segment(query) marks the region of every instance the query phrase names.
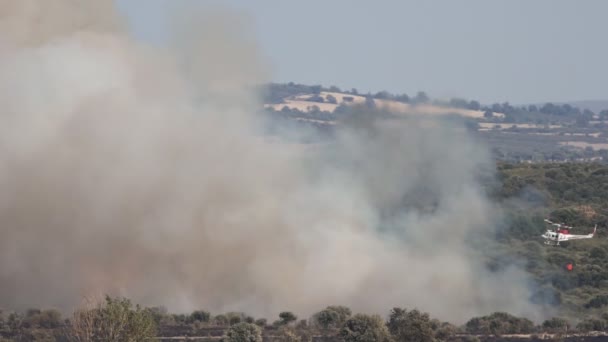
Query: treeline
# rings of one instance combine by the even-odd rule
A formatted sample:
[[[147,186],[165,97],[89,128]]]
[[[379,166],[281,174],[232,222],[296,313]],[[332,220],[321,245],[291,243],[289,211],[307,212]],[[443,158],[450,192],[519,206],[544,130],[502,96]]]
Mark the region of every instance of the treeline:
[[[603,228],[608,227],[608,165],[597,163],[512,163],[499,162],[497,166],[496,177],[491,183],[486,184],[487,190],[492,199],[502,204],[506,215],[505,220],[508,224],[505,229],[499,231],[499,238],[526,240],[538,237],[547,227],[542,219],[549,217],[555,222],[561,222],[577,228],[575,234],[587,234],[597,224],[600,229],[598,236],[603,237],[605,233]],[[608,281],[608,266],[605,273]],[[597,238],[597,243],[604,241]],[[585,252],[590,253],[592,247]],[[608,258],[602,261],[608,263]]]
[[[429,314],[415,309],[393,308],[386,319],[378,315],[354,313],[346,306],[330,306],[318,312],[308,319],[300,320],[293,312],[280,312],[278,319],[269,324],[266,319],[257,319],[243,313],[231,313],[216,315],[200,310],[187,314],[169,314],[164,308],[144,308],[133,304],[128,299],[107,297],[104,301],[95,307],[78,310],[71,316],[64,319],[56,310],[29,310],[23,314],[13,313],[0,315],[0,341],[145,341],[171,337],[216,336],[227,342],[262,341],[262,337],[277,338],[282,341],[312,341],[314,337],[323,337],[325,341],[363,342],[382,341],[445,341],[458,339],[473,340],[472,335],[495,336],[522,334],[604,331],[608,326],[608,317],[582,321],[573,327],[565,319],[553,318],[538,325],[527,319],[500,312],[485,316],[472,318],[461,327],[431,318]]]
[[[283,106],[280,110],[276,110],[271,107],[265,109],[266,114],[275,119],[286,119],[299,120],[303,122],[333,124],[335,123],[348,125],[354,121],[361,122],[371,122],[378,119],[397,118],[404,120],[408,119],[384,108],[378,108],[374,101],[366,101],[362,103],[351,105],[341,104],[337,106],[333,112],[321,110],[319,106],[312,104],[305,111],[294,108]],[[457,114],[448,112],[445,116],[437,117],[436,119],[463,125],[476,132],[480,125],[472,118],[464,117]]]
[[[337,101],[330,99],[334,96],[325,99],[322,97],[314,95],[318,95],[322,92],[329,92],[347,94],[355,96],[363,96],[367,98],[383,100],[392,100],[405,103],[426,103],[430,101],[429,96],[423,91],[419,91],[413,97],[405,93],[399,94],[393,94],[387,91],[380,91],[374,94],[370,93],[360,93],[355,87],[348,90],[343,90],[336,86],[324,87],[320,85],[306,85],[290,82],[285,84],[281,83],[272,83],[263,86],[258,90],[261,92],[264,102],[270,104],[277,104],[284,103],[284,99],[293,96],[308,94],[312,94],[314,96],[309,99],[312,102],[321,102],[337,103]]]
[[[494,103],[490,105],[482,105],[479,101],[460,98],[453,98],[447,101],[430,99],[426,92],[420,90],[413,97],[405,93],[399,94],[394,94],[387,91],[381,91],[374,93],[360,93],[357,89],[343,90],[336,86],[325,87],[321,85],[305,85],[291,82],[287,83],[272,83],[262,86],[260,89],[264,102],[270,104],[282,104],[286,98],[305,94],[311,94],[310,102],[326,102],[338,104],[334,96],[325,97],[319,96],[320,92],[332,92],[362,96],[370,99],[389,100],[411,104],[422,103],[431,103],[455,108],[484,111],[486,119],[496,122],[516,123],[554,124],[567,122],[575,124],[580,127],[585,127],[597,116],[599,120],[608,121],[608,109],[595,113],[588,109],[583,109],[567,104],[556,104],[548,102],[542,105],[534,105],[518,106],[512,105],[508,102],[500,103]],[[504,113],[504,118],[494,117],[493,113]]]
[[[484,112],[484,116],[488,121],[500,123],[520,123],[547,124],[570,124],[579,127],[586,127],[590,125],[590,122],[596,118],[603,121],[608,121],[608,109],[600,111],[596,113],[588,109],[584,109],[568,104],[556,104],[549,102],[542,105],[528,105],[520,106],[512,105],[508,102],[498,103],[494,103],[490,105],[480,105],[478,101],[471,101],[460,98],[453,98],[448,101],[440,103],[444,105],[456,108],[475,110],[480,110]],[[503,113],[504,117],[494,116],[494,113]]]
[[[497,167],[497,179],[493,194],[498,198],[502,199],[519,196],[531,204],[542,205],[561,208],[553,213],[558,220],[565,220],[574,224],[589,224],[595,222],[602,224],[608,224],[607,218],[601,214],[608,205],[608,165],[600,163],[510,163],[498,162]],[[578,210],[583,205],[591,206],[588,210]]]

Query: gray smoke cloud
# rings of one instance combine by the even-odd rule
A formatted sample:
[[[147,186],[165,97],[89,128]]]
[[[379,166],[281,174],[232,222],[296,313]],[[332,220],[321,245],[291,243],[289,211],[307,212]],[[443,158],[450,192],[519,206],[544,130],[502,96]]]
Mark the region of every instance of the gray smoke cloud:
[[[100,292],[127,296],[144,305],[165,305],[171,310],[243,311],[272,318],[281,310],[291,310],[305,317],[332,303],[348,305],[357,311],[385,313],[393,306],[417,307],[438,317],[460,323],[472,316],[501,310],[538,318],[539,311],[526,300],[530,294],[525,275],[515,268],[498,273],[487,272],[478,253],[468,245],[471,237],[491,230],[500,213],[485,197],[476,178],[479,169],[489,165],[489,157],[462,129],[435,119],[376,120],[344,126],[330,144],[310,148],[284,143],[270,142],[258,133],[263,120],[256,114],[260,104],[248,87],[266,80],[268,70],[240,14],[191,12],[173,24],[175,36],[168,49],[153,48],[130,39],[111,1],[71,1],[1,0],[0,11],[0,305],[11,308],[43,307],[74,308],[87,295]]]

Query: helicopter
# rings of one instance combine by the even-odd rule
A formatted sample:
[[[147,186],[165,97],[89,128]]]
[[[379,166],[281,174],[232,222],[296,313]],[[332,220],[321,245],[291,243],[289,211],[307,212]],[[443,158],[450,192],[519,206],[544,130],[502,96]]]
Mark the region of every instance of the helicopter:
[[[549,245],[555,246],[559,246],[561,241],[562,242],[574,240],[587,239],[593,238],[596,232],[597,228],[597,224],[596,224],[592,233],[585,235],[578,235],[570,234],[570,229],[573,229],[575,227],[564,225],[566,224],[555,223],[547,219],[543,221],[557,228],[554,230],[548,229],[542,236],[545,240],[544,244]]]

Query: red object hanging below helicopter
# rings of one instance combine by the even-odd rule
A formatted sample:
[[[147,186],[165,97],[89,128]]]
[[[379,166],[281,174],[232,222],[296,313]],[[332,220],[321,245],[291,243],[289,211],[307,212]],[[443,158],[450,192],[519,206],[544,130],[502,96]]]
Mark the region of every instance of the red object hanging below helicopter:
[[[566,266],[566,268],[568,271],[572,271],[573,269],[573,265],[572,263],[568,263]]]

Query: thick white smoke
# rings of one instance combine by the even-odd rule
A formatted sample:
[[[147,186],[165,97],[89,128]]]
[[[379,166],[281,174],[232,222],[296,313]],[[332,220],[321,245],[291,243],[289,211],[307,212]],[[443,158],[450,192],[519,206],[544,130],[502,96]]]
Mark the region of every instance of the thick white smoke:
[[[213,312],[235,310],[273,317],[280,310],[291,310],[305,316],[330,304],[350,305],[355,310],[384,313],[394,306],[418,307],[444,319],[460,322],[472,316],[500,310],[518,314],[534,314],[524,276],[516,270],[490,275],[467,242],[472,234],[492,230],[495,212],[482,193],[474,175],[490,159],[463,131],[435,120],[374,120],[354,127],[346,125],[331,144],[314,150],[265,141],[256,131],[260,120],[255,114],[259,105],[247,86],[265,81],[266,70],[251,39],[232,25],[240,19],[229,14],[192,16],[176,25],[172,49],[162,50],[137,44],[125,33],[111,1],[72,1],[0,0],[0,305],[12,308],[39,307],[73,308],[85,294],[103,292],[127,296],[142,304],[165,305],[171,310],[207,309]]]

